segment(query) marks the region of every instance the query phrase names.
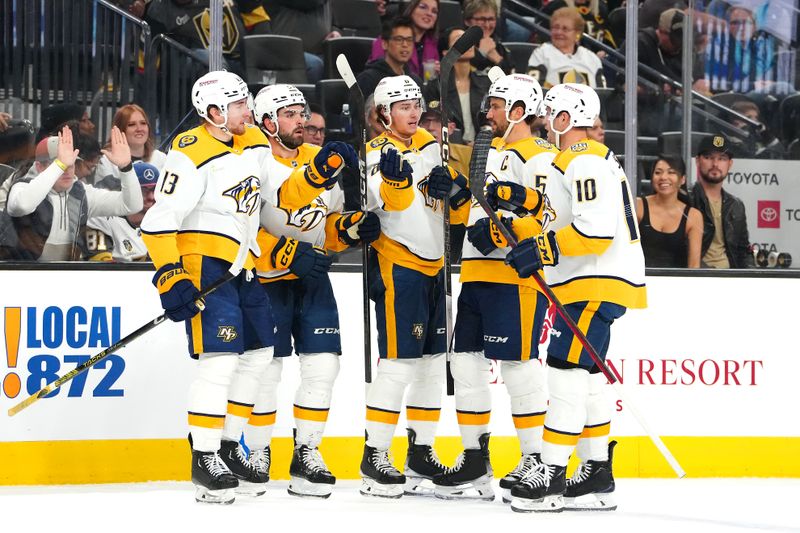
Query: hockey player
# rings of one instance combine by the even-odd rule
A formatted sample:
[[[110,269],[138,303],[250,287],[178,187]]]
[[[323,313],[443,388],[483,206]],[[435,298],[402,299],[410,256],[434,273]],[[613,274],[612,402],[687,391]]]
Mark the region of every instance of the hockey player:
[[[489,459],[489,439],[491,360],[499,361],[501,373],[511,400],[511,410],[522,452],[519,465],[500,482],[505,492],[524,475],[539,463],[544,415],[547,402],[543,367],[538,360],[538,342],[548,305],[547,299],[530,279],[521,279],[512,268],[503,263],[508,244],[476,201],[470,209],[466,240],[463,247],[460,294],[455,332],[455,348],[451,363],[454,380],[457,417],[464,449],[453,468],[434,479],[436,496],[447,499],[469,499],[494,500],[491,484],[493,474]],[[484,111],[494,136],[487,163],[487,196],[506,226],[520,235],[534,235],[542,229],[538,221],[542,217],[545,179],[557,150],[545,140],[532,136],[530,126],[539,113],[543,93],[538,82],[529,75],[513,74],[498,79],[491,85],[484,103]]]
[[[256,262],[259,278],[269,296],[277,329],[274,357],[262,379],[249,423],[246,417],[229,417],[222,438],[237,441],[244,426],[245,444],[252,449],[268,451],[275,419],[278,386],[281,376],[283,358],[292,355],[292,342],[300,360],[301,383],[295,395],[294,410],[296,430],[294,450],[290,467],[289,493],[298,496],[329,497],[335,480],[318,450],[329,411],[333,384],[338,372],[341,347],[337,306],[327,271],[331,259],[323,255],[327,262],[309,266],[293,263],[277,269],[264,253]],[[339,185],[323,191],[309,204],[293,211],[269,200],[262,205],[259,243],[266,249],[270,236],[297,240],[299,253],[314,253],[318,250],[340,251],[363,241],[370,242],[379,236],[380,225],[376,214],[342,213],[344,198]],[[269,178],[278,184],[289,178],[294,168],[309,164],[321,147],[303,143],[303,127],[309,113],[304,96],[296,87],[281,84],[264,87],[255,98],[256,121],[268,138],[274,157],[281,165]]]
[[[439,418],[445,367],[445,327],[444,320],[442,202],[433,197],[446,198],[452,191],[453,175],[440,166],[439,146],[429,132],[417,127],[422,111],[420,89],[408,75],[383,78],[373,94],[380,119],[387,130],[371,140],[367,147],[368,205],[381,219],[381,235],[372,245],[370,261],[370,298],[375,302],[380,360],[376,376],[367,394],[366,424],[367,436],[360,470],[363,481],[361,492],[365,495],[397,498],[406,493],[430,493],[423,483],[444,470],[432,447]],[[409,429],[409,449],[404,476],[391,464],[388,452],[401,409],[405,389],[410,385],[406,410]],[[450,205],[466,202],[469,192],[456,190]],[[466,178],[456,173],[456,178],[466,187]]]
[[[646,307],[644,264],[632,198],[626,176],[612,152],[605,146],[588,138],[588,133],[600,111],[599,99],[592,88],[578,84],[561,84],[550,89],[545,97],[547,126],[555,136],[562,151],[555,159],[548,179],[547,193],[556,215],[553,225],[546,232],[522,241],[506,258],[523,279],[544,266],[547,282],[601,358],[605,359],[610,339],[610,326],[630,308]],[[603,396],[604,376],[559,314],[555,320],[547,355],[549,395],[549,404],[544,423],[542,463],[511,489],[512,507],[515,511],[559,511],[563,508],[609,510],[616,508],[613,498],[614,485],[608,436],[610,427],[610,409]],[[575,446],[582,464],[568,481],[565,474],[567,462]]]
[[[298,208],[309,203],[320,191],[335,184],[335,175],[348,156],[323,149],[308,166],[299,168],[273,193],[268,179],[277,164],[260,129],[247,124],[252,118],[252,98],[246,84],[237,75],[219,70],[198,78],[192,89],[192,101],[204,124],[176,136],[156,186],[156,202],[142,221],[143,238],[157,271],[154,280],[168,319],[186,322],[190,354],[198,360],[198,371],[190,389],[188,414],[192,452],[192,477],[198,502],[231,503],[239,483],[263,485],[261,476],[236,446],[226,442],[220,454],[222,432],[232,382],[240,382],[236,389],[255,396],[260,378],[272,359],[274,339],[273,322],[268,297],[250,272],[261,251],[256,241],[262,186],[268,195],[278,195],[288,208]],[[248,255],[241,274],[198,302],[199,289],[221,278],[235,260],[241,246],[248,246]],[[284,239],[267,251],[274,262],[287,263],[306,258],[293,240]]]

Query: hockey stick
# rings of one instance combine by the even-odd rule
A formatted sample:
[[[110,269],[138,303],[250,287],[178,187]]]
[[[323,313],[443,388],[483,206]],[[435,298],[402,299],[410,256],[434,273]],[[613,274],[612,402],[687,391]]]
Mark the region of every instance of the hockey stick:
[[[8,410],[8,416],[11,417],[52,392],[112,354],[118,351],[167,320],[166,312],[143,325],[114,344],[95,355],[69,372],[28,397]],[[200,292],[194,303],[203,310],[204,305],[202,299],[215,291],[220,287],[236,277],[241,271],[249,253],[249,237],[248,224],[245,223],[243,237],[237,256],[228,271],[222,276]]]
[[[606,378],[632,413],[679,478],[685,477],[685,472],[672,454],[666,447],[660,437],[652,431],[644,418],[621,386],[613,372],[597,353],[594,348],[538,272],[533,272],[533,279],[551,303],[555,306],[557,311],[594,362],[601,370]],[[484,127],[476,136],[473,147],[473,153],[470,165],[470,175],[469,179],[470,191],[474,198],[503,235],[512,248],[517,246],[518,242],[512,231],[505,226],[485,198],[485,191],[486,173],[478,171],[485,168],[492,140],[492,133],[490,128]]]
[[[441,60],[440,67],[439,83],[440,111],[442,119],[441,140],[440,146],[442,166],[446,166],[449,161],[449,118],[445,104],[449,88],[451,74],[455,64],[462,55],[470,48],[478,44],[483,35],[482,30],[477,26],[472,26],[463,33]],[[442,203],[444,250],[443,254],[446,326],[446,389],[448,397],[454,395],[454,382],[450,367],[454,332],[453,319],[452,286],[451,244],[450,233],[450,216],[449,199],[445,198]]]
[[[366,143],[366,121],[364,97],[347,59],[343,54],[339,54],[336,60],[337,69],[349,90],[350,101],[354,107],[354,112],[352,116],[357,117],[359,121],[359,180],[360,206],[362,211],[366,213],[367,209]],[[364,334],[364,379],[366,384],[370,384],[372,380],[371,353],[371,318],[369,296],[369,276],[368,271],[369,243],[362,243],[362,287]]]

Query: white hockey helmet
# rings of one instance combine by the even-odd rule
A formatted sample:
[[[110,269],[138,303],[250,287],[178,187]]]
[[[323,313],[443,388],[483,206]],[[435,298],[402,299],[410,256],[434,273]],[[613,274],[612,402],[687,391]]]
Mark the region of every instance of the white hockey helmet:
[[[310,119],[310,111],[303,93],[293,85],[283,84],[276,84],[262,88],[255,97],[255,114],[258,125],[262,127],[264,117],[269,118],[272,122],[277,122],[277,113],[282,108],[294,105],[302,105],[304,109],[303,113],[306,120]]]
[[[538,81],[533,77],[523,74],[511,74],[502,77],[493,82],[486,96],[484,106],[484,112],[488,110],[488,100],[492,97],[503,99],[505,103],[506,117],[509,122],[517,123],[530,116],[539,116],[542,110],[541,106],[542,100],[542,89]],[[509,115],[514,104],[521,101],[526,106],[522,118],[517,121],[511,121]]]
[[[421,106],[423,103],[421,89],[410,76],[404,75],[387,77],[383,78],[378,84],[374,92],[374,101],[377,109],[384,108],[389,119],[387,128],[391,126],[390,108],[393,103],[409,100],[419,100]]]
[[[562,135],[574,127],[588,128],[592,127],[600,112],[600,101],[596,92],[588,85],[572,83],[566,83],[553,86],[548,90],[543,103],[546,108],[550,108],[548,119],[552,130],[557,134]],[[567,112],[570,117],[570,124],[564,131],[557,131],[552,123],[560,112]]]
[[[192,90],[192,102],[199,115],[213,125],[226,130],[227,121],[228,105],[232,103],[246,98],[248,107],[252,112],[253,108],[253,100],[247,84],[236,74],[225,71],[212,71],[199,78],[194,84]],[[218,108],[224,120],[222,125],[213,123],[208,114],[208,109],[211,105]]]

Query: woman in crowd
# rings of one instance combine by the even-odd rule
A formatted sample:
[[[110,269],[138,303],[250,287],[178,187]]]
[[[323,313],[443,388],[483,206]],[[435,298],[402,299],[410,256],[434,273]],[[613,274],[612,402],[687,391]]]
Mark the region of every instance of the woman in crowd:
[[[654,194],[641,198],[637,198],[637,212],[641,241],[647,267],[699,268],[703,230],[703,220],[700,211],[690,206],[688,196],[682,188],[685,184],[685,164],[679,156],[660,155],[655,164],[651,180]]]
[[[438,74],[440,56],[437,48],[438,32],[438,22],[439,0],[412,0],[402,14],[411,18],[413,25],[415,52],[411,56],[408,65],[410,72],[416,75],[425,82]],[[384,52],[380,37],[373,44],[372,52],[368,62],[384,57]]]
[[[487,71],[493,66],[499,66],[506,74],[510,74],[513,67],[509,51],[495,34],[498,16],[498,4],[493,0],[467,0],[463,6],[464,21],[466,26],[479,26],[483,32],[483,36],[471,61],[471,65],[478,71]]]
[[[131,152],[133,162],[143,161],[151,164],[161,171],[167,155],[155,148],[155,142],[149,120],[144,110],[136,104],[129,104],[121,107],[116,113],[113,119],[113,126],[117,126],[125,136]],[[104,186],[111,189],[115,189],[114,183],[118,184],[119,176],[118,168],[111,164],[104,155],[100,160],[95,175],[95,182],[98,183],[105,180],[108,176],[112,176],[111,183],[104,182]]]

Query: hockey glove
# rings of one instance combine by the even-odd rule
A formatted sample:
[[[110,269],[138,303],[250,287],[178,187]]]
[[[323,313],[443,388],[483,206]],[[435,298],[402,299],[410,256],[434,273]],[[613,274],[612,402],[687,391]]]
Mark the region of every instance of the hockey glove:
[[[392,148],[388,148],[380,153],[379,168],[383,180],[385,184],[394,189],[405,189],[411,186],[412,182],[412,167],[403,157],[398,151]]]
[[[180,263],[171,263],[163,266],[158,270],[152,280],[159,292],[162,307],[165,311],[166,316],[172,321],[181,322],[191,318],[201,311],[202,299],[199,307],[196,302],[200,291],[195,287],[186,271]]]
[[[375,213],[371,212],[365,213],[360,211],[341,217],[336,223],[336,227],[340,241],[349,246],[354,246],[360,242],[371,243],[379,237],[381,228],[379,218]]]
[[[326,144],[316,155],[306,169],[305,175],[308,182],[313,186],[319,188],[331,189],[336,183],[340,172],[344,165],[353,168],[359,168],[359,163],[358,156],[353,148],[349,145],[343,142],[337,141],[333,141]]]
[[[523,240],[512,250],[506,256],[505,262],[517,271],[519,277],[524,278],[530,277],[533,273],[539,270],[544,266],[553,266],[558,264],[559,256],[559,252],[555,237],[555,233],[551,231],[547,233],[541,233],[534,237]]]
[[[460,173],[449,167],[436,166],[432,170],[428,179],[428,197],[438,200],[442,200],[447,196],[449,199],[451,208],[457,209],[470,200],[471,196],[466,178]]]
[[[309,243],[300,241],[282,236],[273,249],[271,255],[272,263],[279,269],[287,269],[299,278],[314,279],[324,276],[329,270],[333,259],[323,250],[314,246]]]
[[[530,214],[537,215],[542,206],[542,196],[539,191],[508,181],[491,182],[487,187],[486,198],[491,207],[495,210],[502,209],[512,212],[521,217]]]
[[[485,256],[491,254],[494,250],[508,246],[508,242],[494,222],[487,218],[481,218],[467,229],[467,237],[469,241],[476,248]],[[501,222],[505,227],[511,229],[513,220],[509,217],[502,217]]]

